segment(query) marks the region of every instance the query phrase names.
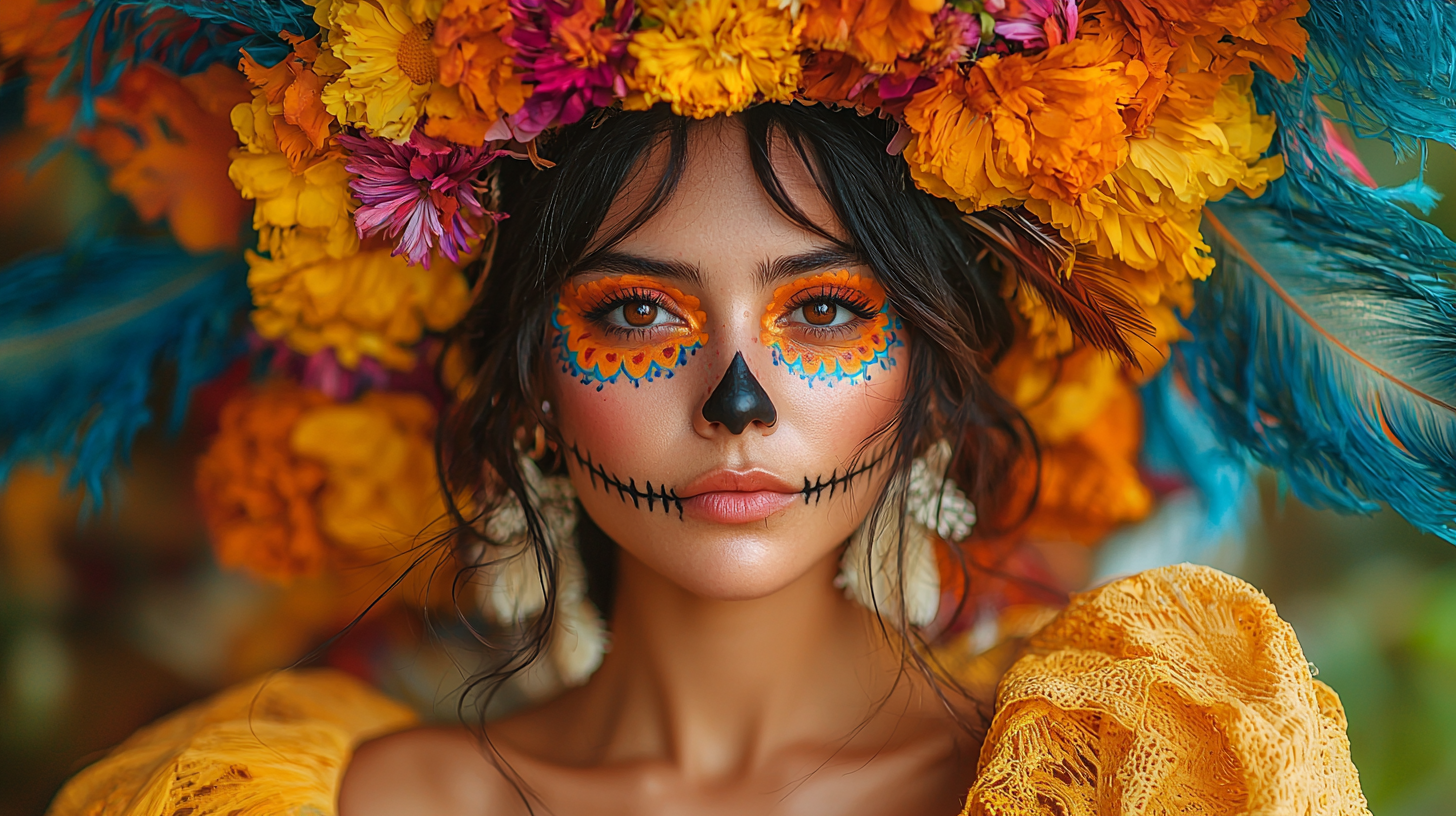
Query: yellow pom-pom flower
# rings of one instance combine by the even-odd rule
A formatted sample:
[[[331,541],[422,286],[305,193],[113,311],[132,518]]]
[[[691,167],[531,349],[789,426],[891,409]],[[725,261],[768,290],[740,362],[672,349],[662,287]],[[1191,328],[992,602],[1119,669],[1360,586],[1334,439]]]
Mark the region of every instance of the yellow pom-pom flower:
[[[433,533],[432,525],[446,514],[435,469],[434,444],[435,408],[417,393],[370,392],[351,404],[330,404],[316,407],[301,417],[293,429],[289,442],[294,453],[321,464],[327,475],[315,505],[322,531],[330,540],[348,549],[354,561],[377,561],[413,545],[420,536]]]
[[[248,252],[249,284],[254,299],[253,325],[260,335],[270,339],[283,339],[292,348],[306,355],[332,348],[341,364],[354,369],[364,355],[374,358],[394,369],[408,369],[416,363],[412,348],[427,330],[444,330],[460,320],[468,306],[469,291],[459,266],[440,258],[429,270],[391,255],[388,249],[365,249],[341,259],[331,255],[324,239],[312,234],[298,233],[284,237],[270,257]]]
[[[649,0],[638,5],[644,15],[661,25],[637,32],[627,50],[638,62],[627,83],[634,94],[627,99],[628,107],[645,108],[659,102],[669,102],[676,114],[700,118],[740,111],[756,100],[789,101],[799,83],[801,69],[797,49],[799,25],[795,24],[787,8],[781,8],[777,0],[695,0],[688,2]]]
[[[331,257],[343,257],[357,250],[358,240],[351,214],[357,205],[348,186],[348,175],[342,159],[335,155],[326,155],[313,160],[296,173],[279,145],[265,97],[259,96],[232,109],[232,123],[244,147],[234,152],[228,175],[244,197],[256,201],[252,223],[259,233],[261,249],[274,250],[285,235],[301,228],[324,236]]]

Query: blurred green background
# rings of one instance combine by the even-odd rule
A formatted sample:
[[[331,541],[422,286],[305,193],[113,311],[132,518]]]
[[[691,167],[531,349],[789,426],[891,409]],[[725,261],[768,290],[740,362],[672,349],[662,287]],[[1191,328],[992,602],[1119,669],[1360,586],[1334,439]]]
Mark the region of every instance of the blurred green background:
[[[20,470],[0,499],[0,816],[38,815],[64,780],[145,722],[255,671],[292,662],[337,625],[329,610],[311,607],[312,590],[267,588],[215,568],[191,499],[191,467],[206,430],[190,426],[178,439],[145,433],[112,508],[78,525],[76,502],[59,494],[57,477],[38,470]],[[1447,816],[1456,801],[1456,548],[1417,532],[1390,513],[1363,519],[1316,512],[1281,494],[1267,474],[1261,479],[1259,519],[1241,556],[1216,562],[1262,588],[1296,629],[1309,659],[1346,704],[1354,759],[1375,816]],[[102,178],[87,163],[65,155],[34,175],[7,161],[0,179],[0,263],[36,246],[54,245],[93,214],[106,195]],[[1417,173],[1414,164],[1398,165],[1385,145],[1364,142],[1357,146],[1377,179],[1386,184],[1403,182]],[[1439,190],[1456,194],[1456,153],[1438,144],[1431,151],[1426,180]],[[30,155],[36,146],[14,131],[0,143],[0,157]],[[1429,217],[1456,236],[1456,201],[1446,201]],[[334,662],[371,659],[345,650]],[[417,697],[428,701],[432,689],[420,688]],[[422,649],[421,662],[440,658]],[[345,599],[355,609],[368,598]],[[43,194],[64,187],[65,196]]]

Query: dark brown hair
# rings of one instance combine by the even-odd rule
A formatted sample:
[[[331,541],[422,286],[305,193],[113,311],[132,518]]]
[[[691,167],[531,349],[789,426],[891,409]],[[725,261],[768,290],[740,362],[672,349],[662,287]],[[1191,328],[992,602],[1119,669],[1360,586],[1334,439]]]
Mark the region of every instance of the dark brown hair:
[[[757,179],[786,217],[862,259],[883,286],[908,335],[908,391],[898,413],[876,437],[888,441],[894,472],[908,472],[912,459],[937,440],[949,440],[954,452],[948,476],[981,508],[993,506],[1010,470],[1036,449],[1030,430],[1016,409],[991,388],[986,374],[1010,341],[1013,327],[980,233],[966,224],[953,206],[916,188],[903,158],[886,153],[896,124],[850,111],[798,104],[762,104],[737,115]],[[606,112],[544,138],[539,152],[555,166],[507,162],[497,178],[501,203],[511,216],[499,226],[491,267],[454,339],[469,361],[473,395],[448,416],[441,433],[440,465],[446,497],[476,496],[477,518],[452,505],[459,553],[483,552],[482,516],[512,497],[524,507],[530,545],[538,553],[547,611],[519,632],[479,632],[492,655],[491,667],[476,680],[488,696],[540,656],[552,623],[558,563],[543,532],[543,520],[525,484],[518,460],[531,445],[523,430],[541,426],[554,443],[562,441],[542,407],[541,382],[547,355],[547,327],[555,297],[569,276],[633,232],[670,202],[687,160],[689,135],[697,124],[660,107],[641,112]],[[610,617],[617,549],[582,512],[579,536],[591,599]],[[839,222],[835,231],[810,221],[787,194],[774,170],[786,160],[803,162]],[[609,206],[649,153],[659,148],[666,159],[643,207],[598,237]],[[933,675],[902,610],[881,620],[897,621],[907,660]],[[867,522],[897,512],[903,526],[904,508],[881,500]],[[455,586],[459,590],[481,563],[468,564]],[[564,474],[564,463],[547,457],[542,468]]]

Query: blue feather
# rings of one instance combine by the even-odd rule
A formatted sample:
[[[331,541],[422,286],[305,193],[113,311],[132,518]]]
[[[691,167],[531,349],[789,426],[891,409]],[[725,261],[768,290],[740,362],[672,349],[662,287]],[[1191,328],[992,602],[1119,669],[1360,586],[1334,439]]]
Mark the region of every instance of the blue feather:
[[[1375,3],[1338,0],[1313,0],[1309,13],[1301,21],[1311,40],[1308,58],[1310,85],[1303,91],[1328,97],[1342,104],[1345,118],[1358,136],[1390,139],[1402,158],[1416,155],[1420,138],[1456,143],[1456,5],[1446,0],[1383,0]]]
[[[1246,456],[1231,452],[1221,443],[1216,430],[1191,397],[1180,390],[1172,366],[1166,368],[1140,389],[1144,420],[1144,438],[1139,467],[1151,473],[1170,476],[1186,483],[1196,491],[1207,514],[1198,540],[1209,545],[1229,536],[1241,537],[1253,482],[1252,467]]]
[[[311,36],[319,30],[313,19],[313,8],[301,0],[93,0],[99,3],[110,2],[120,6],[135,6],[148,13],[164,9],[172,10],[197,20],[220,25],[231,25],[245,27],[259,34],[274,36],[285,30],[296,35]]]
[[[171,426],[180,426],[193,388],[216,375],[245,350],[237,330],[248,301],[241,261],[231,253],[198,258],[168,243],[128,243],[106,239],[75,253],[52,253],[23,258],[0,271],[0,486],[16,463],[27,459],[60,457],[70,461],[69,487],[84,486],[93,508],[102,501],[104,483],[119,457],[124,459],[137,432],[153,420],[149,399],[158,366],[170,365],[175,383],[171,406]]]
[[[312,18],[313,9],[299,0],[89,0],[73,13],[88,15],[82,34],[71,44],[69,62],[48,92],[54,97],[73,87],[80,98],[76,126],[87,128],[95,124],[94,100],[111,92],[127,69],[144,60],[154,62],[181,76],[199,72],[216,63],[234,64],[243,48],[268,65],[285,56],[289,48],[277,37],[281,31],[312,37],[319,30]],[[173,10],[173,15],[158,14]]]
[[[1378,3],[1357,3],[1340,0],[1312,0],[1309,13],[1300,21],[1310,36],[1306,61],[1297,63],[1298,77],[1285,84],[1262,72],[1256,72],[1255,91],[1261,112],[1275,114],[1279,127],[1274,150],[1285,155],[1286,175],[1270,190],[1268,206],[1289,212],[1308,211],[1347,230],[1385,237],[1395,252],[1413,252],[1435,260],[1456,261],[1456,246],[1433,226],[1393,205],[1402,201],[1428,212],[1440,197],[1419,178],[1397,188],[1373,189],[1357,181],[1326,148],[1325,120],[1347,121],[1357,136],[1391,141],[1400,158],[1419,157],[1424,169],[1425,139],[1456,143],[1456,4],[1443,0],[1388,0]],[[1322,97],[1339,104],[1333,113],[1319,102]]]
[[[1387,504],[1419,527],[1456,543],[1456,286],[1451,275],[1456,245],[1438,229],[1399,206],[1403,201],[1426,211],[1440,198],[1419,179],[1396,188],[1371,188],[1362,183],[1327,149],[1325,122],[1336,115],[1361,136],[1387,139],[1402,157],[1424,156],[1424,140],[1456,141],[1456,7],[1443,0],[1395,0],[1374,4],[1316,0],[1303,23],[1310,36],[1309,55],[1290,84],[1257,71],[1254,87],[1260,111],[1276,115],[1279,126],[1273,150],[1283,154],[1287,171],[1257,203],[1238,197],[1208,208],[1203,227],[1219,266],[1210,280],[1198,286],[1195,309],[1188,321],[1194,339],[1178,349],[1177,360],[1191,389],[1228,444],[1279,470],[1294,494],[1318,506],[1365,513]],[[1320,103],[1321,96],[1339,104],[1333,114]]]
[[[1227,442],[1280,471],[1296,495],[1314,506],[1369,513],[1384,502],[1422,529],[1456,543],[1456,293],[1446,265],[1403,252],[1377,235],[1353,233],[1312,213],[1280,213],[1234,201],[1208,207],[1204,230],[1219,265],[1215,274],[1199,288],[1189,324],[1194,339],[1178,348],[1177,360],[1194,394]]]

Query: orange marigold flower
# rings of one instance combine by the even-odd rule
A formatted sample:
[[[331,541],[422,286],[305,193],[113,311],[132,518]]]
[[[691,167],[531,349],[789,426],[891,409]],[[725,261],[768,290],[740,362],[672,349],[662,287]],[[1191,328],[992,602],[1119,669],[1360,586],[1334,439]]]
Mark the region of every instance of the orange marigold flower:
[[[296,424],[307,411],[329,402],[323,394],[285,384],[237,394],[222,408],[218,434],[198,461],[194,487],[219,562],[226,567],[241,568],[266,579],[280,581],[319,573],[328,562],[329,546],[321,532],[314,503],[325,482],[327,471],[319,462],[297,455],[290,442]]]
[[[189,251],[203,251],[236,246],[247,207],[228,177],[229,151],[236,141],[229,117],[232,106],[249,98],[241,75],[217,63],[204,72],[180,78],[153,64],[143,64],[124,74],[115,94],[97,100],[96,111],[105,126],[98,128],[91,142],[96,154],[111,171],[110,188],[127,198],[143,219],[153,220],[165,217],[177,242]]]
[[[62,72],[70,66],[69,48],[84,28],[88,16],[76,13],[80,0],[59,0],[52,2],[37,0],[8,0],[0,5],[0,55],[7,59],[24,59],[24,71],[28,76],[24,114],[26,125],[44,128],[52,137],[68,134],[78,106],[75,94],[52,95],[52,88]]]
[[[1254,64],[1283,81],[1293,80],[1296,74],[1295,58],[1304,56],[1309,37],[1298,21],[1310,10],[1307,0],[1103,0],[1098,4],[1110,11],[1111,19],[1093,20],[1093,25],[1126,29],[1115,34],[1125,39],[1127,54],[1145,64],[1148,79],[1139,93],[1139,114],[1134,126],[1138,133],[1145,132],[1168,84],[1178,74],[1190,71],[1212,71],[1221,79],[1248,74]]]
[[[905,153],[917,182],[928,191],[954,200],[966,211],[1027,199],[1073,201],[1100,183],[1126,160],[1128,151],[1121,109],[1136,88],[1113,42],[1081,39],[1033,55],[989,56],[978,61],[965,80],[952,70],[940,74],[936,86],[916,95],[905,111],[906,123],[916,133]]]
[[[430,118],[426,125],[427,135],[476,146],[482,144],[487,130],[497,120],[520,109],[530,91],[513,72],[512,57],[514,50],[503,41],[514,25],[506,0],[447,0],[435,27],[433,48],[438,59],[440,84],[455,89],[455,94],[436,92],[426,105]]]
[[[944,6],[944,0],[805,0],[803,10],[806,20],[801,39],[806,46],[816,50],[842,51],[864,63],[877,73],[890,73],[897,58],[916,54],[935,34],[932,17]]]
[[[1191,279],[1205,279],[1215,266],[1200,230],[1203,206],[1238,188],[1249,196],[1259,196],[1269,181],[1283,173],[1282,157],[1260,158],[1271,143],[1275,125],[1272,117],[1256,113],[1249,75],[1236,76],[1219,85],[1216,75],[1196,73],[1176,77],[1147,137],[1129,139],[1129,158],[1110,178],[1075,202],[1030,199],[1024,206],[1041,220],[1056,227],[1071,242],[1090,245],[1098,256],[1115,259],[1144,274],[1138,279],[1125,277],[1143,303],[1153,303],[1162,293]]]
[[[269,115],[280,151],[287,157],[294,172],[299,172],[323,151],[333,131],[334,118],[324,107],[321,95],[326,80],[313,70],[320,53],[318,38],[306,39],[285,33],[282,37],[293,46],[292,54],[271,67],[261,66],[245,50],[238,67],[255,87],[254,95],[264,101],[263,110]]]

